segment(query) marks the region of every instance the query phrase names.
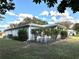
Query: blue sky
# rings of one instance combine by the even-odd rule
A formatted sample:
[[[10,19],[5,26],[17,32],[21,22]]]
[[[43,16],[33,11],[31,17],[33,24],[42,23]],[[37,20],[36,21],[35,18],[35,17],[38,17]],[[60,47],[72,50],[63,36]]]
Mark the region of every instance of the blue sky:
[[[16,6],[15,10],[7,12],[5,16],[4,15],[5,19],[2,20],[4,21],[0,21],[1,23],[0,24],[0,28],[1,30],[5,29],[8,25],[12,23],[16,23],[18,20],[19,19],[23,19],[24,16],[28,16],[29,14],[29,18],[31,16],[34,16],[41,19],[45,20],[49,22],[53,21],[52,20],[56,22],[57,20],[57,22],[61,20],[59,19],[63,19],[62,14],[58,13],[56,6],[58,5],[55,5],[55,7],[49,8],[48,8],[46,4],[42,3],[39,5],[38,3],[36,6],[36,4],[31,1],[33,0],[13,0],[14,4],[15,2],[15,8]],[[65,16],[70,19],[73,18],[73,20],[78,21],[79,17],[79,12],[78,12],[74,14],[73,13],[71,10],[72,9],[67,8],[66,12],[63,14],[67,15]],[[49,14],[50,12],[50,16]],[[60,1],[61,0],[59,0],[59,1]],[[55,14],[55,15],[54,16],[54,14]],[[4,27],[5,27],[5,28],[4,29]]]

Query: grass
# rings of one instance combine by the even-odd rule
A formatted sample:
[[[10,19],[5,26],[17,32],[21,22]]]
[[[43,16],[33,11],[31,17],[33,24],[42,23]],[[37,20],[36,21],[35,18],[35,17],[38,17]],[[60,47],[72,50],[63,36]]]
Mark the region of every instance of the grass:
[[[73,37],[79,37],[79,34],[78,34]]]
[[[46,44],[33,43],[29,43],[29,44],[25,42],[22,42],[13,40],[9,40],[1,39],[0,42],[0,59],[79,59],[79,37],[70,37],[70,39],[57,42],[46,45]]]

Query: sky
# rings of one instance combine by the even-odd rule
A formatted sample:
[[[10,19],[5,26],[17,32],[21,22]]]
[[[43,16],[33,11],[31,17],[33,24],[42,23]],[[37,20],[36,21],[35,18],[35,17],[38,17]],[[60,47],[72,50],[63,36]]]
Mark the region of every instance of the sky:
[[[34,0],[13,0],[13,1],[15,4],[15,9],[11,11],[7,11],[7,12],[4,16],[5,18],[1,21],[0,22],[0,30],[2,31],[7,28],[10,24],[15,23],[13,24],[18,24],[20,22],[26,17],[32,18],[33,16],[42,20],[44,20],[48,22],[49,24],[53,24],[55,22],[65,21],[66,19],[71,21],[75,23],[78,22],[79,22],[79,12],[77,12],[73,14],[72,10],[69,8],[68,7],[64,13],[62,13],[62,14],[57,11],[57,7],[61,0],[58,0],[58,5],[57,3],[54,7],[48,8],[47,5],[42,2],[41,4],[36,4],[32,2]]]

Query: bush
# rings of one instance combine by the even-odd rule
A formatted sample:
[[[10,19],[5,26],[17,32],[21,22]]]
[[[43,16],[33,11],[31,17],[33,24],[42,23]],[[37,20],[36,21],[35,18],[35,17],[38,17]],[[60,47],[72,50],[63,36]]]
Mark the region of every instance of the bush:
[[[58,35],[60,30],[58,29],[52,29],[52,34],[54,35]]]
[[[12,34],[8,34],[8,38],[12,39],[11,38],[14,36]]]
[[[57,38],[58,33],[59,35],[60,30],[58,29],[52,29],[52,33],[51,31],[53,40],[56,40]]]
[[[67,37],[67,31],[61,31],[61,38],[64,39]]]
[[[18,31],[18,40],[22,41],[26,41],[28,38],[27,34],[27,30],[26,29],[22,29]]]

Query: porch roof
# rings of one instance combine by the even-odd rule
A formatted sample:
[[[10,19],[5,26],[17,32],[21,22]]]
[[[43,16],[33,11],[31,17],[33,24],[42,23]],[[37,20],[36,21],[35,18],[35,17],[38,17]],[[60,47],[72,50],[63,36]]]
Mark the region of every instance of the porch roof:
[[[59,25],[57,24],[50,24],[44,25],[32,24],[25,24],[27,25],[17,27],[15,28],[10,28],[5,30],[4,33],[6,31],[18,29],[22,28],[35,27],[39,27],[42,28],[40,27],[45,28],[53,28]],[[60,25],[60,27],[61,27],[61,26]]]

